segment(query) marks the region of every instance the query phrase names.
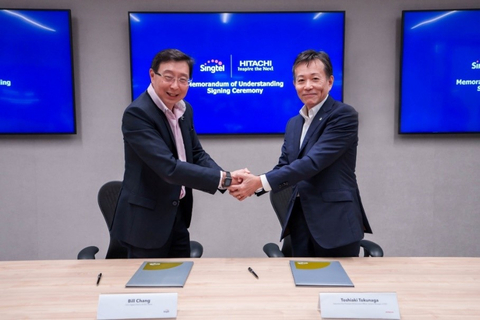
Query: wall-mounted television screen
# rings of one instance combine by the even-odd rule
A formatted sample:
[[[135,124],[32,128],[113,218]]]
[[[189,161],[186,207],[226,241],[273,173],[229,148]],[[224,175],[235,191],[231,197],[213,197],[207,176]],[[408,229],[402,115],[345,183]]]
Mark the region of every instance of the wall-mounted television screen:
[[[399,122],[399,134],[474,133],[480,133],[480,9],[478,10],[459,10],[403,11],[402,18],[402,41]]]
[[[343,100],[344,31],[345,21],[345,11],[336,12],[233,12],[227,13],[211,12],[193,13],[161,12],[129,12],[132,90],[133,99],[146,90],[150,82],[148,73],[153,56],[161,50],[169,48],[178,49],[193,57],[195,62],[191,85],[185,100],[193,105],[196,131],[200,134],[282,134],[288,119],[297,113],[302,105],[293,86],[292,66],[295,58],[301,51],[311,49],[328,52],[332,61],[335,80],[330,94],[337,100]]]
[[[0,134],[76,134],[74,90],[71,31],[71,15],[70,10],[62,10],[0,9]]]

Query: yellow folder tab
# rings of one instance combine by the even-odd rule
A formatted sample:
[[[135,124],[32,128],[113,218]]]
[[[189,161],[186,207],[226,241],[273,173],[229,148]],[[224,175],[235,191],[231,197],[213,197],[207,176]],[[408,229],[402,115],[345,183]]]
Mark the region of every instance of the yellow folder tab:
[[[295,263],[295,267],[298,269],[308,270],[315,269],[319,269],[328,267],[332,263],[328,262],[321,262],[301,261],[296,261]]]
[[[179,266],[184,263],[182,262],[169,263],[161,262],[150,262],[146,263],[143,269],[144,270],[162,270],[174,268]]]

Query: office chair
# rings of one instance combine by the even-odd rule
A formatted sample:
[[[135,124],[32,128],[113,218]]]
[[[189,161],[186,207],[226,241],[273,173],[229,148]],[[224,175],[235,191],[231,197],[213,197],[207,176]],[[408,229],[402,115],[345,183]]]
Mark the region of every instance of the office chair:
[[[122,181],[111,181],[104,184],[99,190],[97,198],[99,206],[109,230],[113,222],[114,215],[117,202],[122,186]],[[105,259],[122,259],[127,258],[127,249],[123,246],[114,238],[110,237],[110,242]],[[81,250],[78,254],[77,259],[95,259],[95,255],[99,250],[99,248],[95,246],[90,246]],[[203,253],[203,247],[198,241],[190,241],[191,254],[189,255],[193,258],[200,258]]]
[[[276,193],[270,192],[270,201],[280,223],[282,225],[286,218],[287,208],[292,192],[292,186]],[[268,243],[262,248],[268,257],[291,257],[292,253],[290,236],[286,236],[283,240],[282,248],[280,249],[278,245],[273,243]],[[368,240],[362,239],[360,243],[361,248],[363,249],[364,257],[383,257],[384,254],[382,248],[374,242]]]

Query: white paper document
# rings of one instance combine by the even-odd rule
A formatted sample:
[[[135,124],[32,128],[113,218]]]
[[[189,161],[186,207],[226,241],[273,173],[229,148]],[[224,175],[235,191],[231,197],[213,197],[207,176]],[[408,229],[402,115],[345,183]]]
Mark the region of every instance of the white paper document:
[[[396,320],[400,319],[400,315],[396,293],[319,293],[319,307],[322,319],[392,319]]]
[[[133,293],[131,294],[102,294],[99,296],[99,300],[97,312],[97,320],[126,319],[172,319],[177,317],[177,307],[178,293],[149,293],[145,294]]]

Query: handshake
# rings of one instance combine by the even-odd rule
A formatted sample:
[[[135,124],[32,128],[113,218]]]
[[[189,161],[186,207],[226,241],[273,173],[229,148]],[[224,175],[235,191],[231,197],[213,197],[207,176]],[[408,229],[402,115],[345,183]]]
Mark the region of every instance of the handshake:
[[[231,172],[232,179],[232,183],[228,188],[230,195],[241,201],[254,194],[257,190],[262,188],[262,184],[260,176],[253,175],[246,167],[245,169],[241,169]]]

